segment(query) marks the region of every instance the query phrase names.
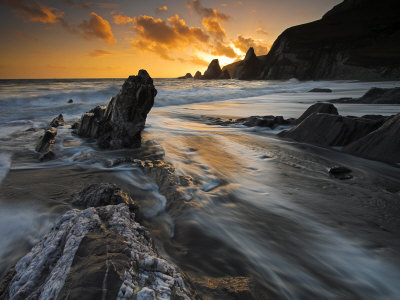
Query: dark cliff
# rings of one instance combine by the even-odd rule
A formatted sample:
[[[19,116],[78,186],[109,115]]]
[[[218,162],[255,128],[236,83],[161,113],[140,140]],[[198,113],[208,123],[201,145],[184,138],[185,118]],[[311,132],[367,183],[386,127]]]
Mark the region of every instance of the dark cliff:
[[[260,77],[264,79],[286,79],[295,77],[302,80],[315,79],[344,79],[377,80],[396,79],[400,78],[400,2],[396,0],[345,0],[327,13],[320,20],[287,29],[278,37],[266,58],[266,62]]]

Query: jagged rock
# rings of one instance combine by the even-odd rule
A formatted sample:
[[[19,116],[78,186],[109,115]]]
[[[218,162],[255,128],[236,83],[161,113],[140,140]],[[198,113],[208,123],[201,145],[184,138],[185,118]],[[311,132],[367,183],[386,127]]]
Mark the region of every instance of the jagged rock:
[[[239,79],[242,80],[252,80],[260,78],[260,74],[262,67],[261,61],[258,59],[254,51],[253,47],[250,47],[248,50],[244,59],[240,66],[236,69],[235,75],[234,77]]]
[[[328,102],[337,103],[348,103],[371,104],[400,104],[400,87],[394,88],[378,88],[374,87],[367,91],[362,97],[358,98],[344,98],[331,100]]]
[[[66,102],[69,103],[73,103],[73,99],[70,99]]]
[[[188,73],[184,76],[178,77],[178,79],[188,79],[193,78],[191,74],[192,73]]]
[[[41,138],[38,144],[37,145],[35,150],[38,152],[44,153],[50,151],[53,146],[55,142],[55,138],[57,134],[57,128],[53,127],[52,127],[49,129],[45,130],[45,133]]]
[[[65,122],[62,114],[60,114],[50,122],[49,126],[52,127],[64,126],[65,124]]]
[[[130,196],[119,188],[117,185],[108,183],[97,183],[95,184],[91,184],[85,187],[80,191],[73,196],[72,204],[77,207],[82,208],[97,207],[109,205],[115,205],[123,203],[127,205],[131,211],[138,213],[138,206]]]
[[[284,79],[297,78],[301,80],[342,79],[375,80],[400,79],[400,69],[400,26],[398,19],[399,4],[397,0],[378,1],[372,0],[344,0],[323,16],[320,20],[286,29],[276,40],[267,56],[265,67],[261,75],[263,79]]]
[[[378,129],[343,148],[343,151],[355,155],[375,160],[378,160],[393,163],[400,163],[400,114],[398,114],[390,118]]]
[[[144,128],[147,115],[152,108],[157,91],[154,87],[152,79],[145,70],[140,70],[137,76],[130,76],[123,85],[119,93],[110,100],[107,107],[99,106],[90,111],[82,116],[78,127],[77,134],[84,137],[96,138],[99,146],[102,148],[107,148],[116,149],[125,147],[130,148],[139,147],[141,142],[141,132]]]
[[[227,70],[223,70],[218,79],[231,79],[229,72]]]
[[[194,76],[194,79],[202,79],[202,75],[200,71],[197,71]]]
[[[55,154],[52,150],[50,150],[40,155],[39,160],[42,161],[46,161],[54,159],[56,155]]]
[[[307,92],[314,93],[332,93],[332,90],[327,88],[314,88],[312,89]]]
[[[217,59],[213,59],[215,60],[212,60],[204,74],[202,78],[203,79],[219,79],[220,75],[221,75],[222,71],[219,64],[219,60]]]
[[[297,119],[296,124],[298,124],[300,123],[309,116],[314,113],[324,113],[329,114],[338,115],[338,112],[336,108],[333,104],[327,103],[317,103],[312,105]]]
[[[290,130],[279,133],[279,136],[293,139],[297,141],[326,146],[344,146],[365,136],[380,127],[382,122],[369,119],[348,117],[323,113],[314,113],[310,115],[295,127]]]
[[[95,208],[91,207],[82,211],[75,209],[69,211],[57,219],[53,228],[34,248],[15,265],[14,272],[10,272],[6,282],[2,284],[1,298],[18,300],[31,299],[137,299],[145,295],[154,295],[158,299],[190,299],[190,295],[180,274],[175,267],[160,257],[153,248],[151,240],[146,230],[134,220],[134,215],[125,204],[120,204]]]

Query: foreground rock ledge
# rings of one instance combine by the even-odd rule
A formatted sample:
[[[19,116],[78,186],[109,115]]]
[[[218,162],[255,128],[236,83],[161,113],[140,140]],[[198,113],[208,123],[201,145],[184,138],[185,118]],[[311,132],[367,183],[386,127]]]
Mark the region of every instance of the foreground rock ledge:
[[[141,132],[144,128],[147,115],[152,108],[157,91],[153,85],[153,81],[149,74],[144,70],[140,70],[137,76],[130,76],[125,82],[120,91],[116,96],[112,97],[107,106],[98,106],[83,115],[78,123],[77,132],[78,136],[93,138],[97,139],[99,147],[115,149],[122,148],[133,148],[140,147],[141,141]]]
[[[171,264],[159,257],[152,247],[152,242],[145,228],[135,221],[135,214],[131,212],[125,202],[117,205],[111,205],[100,207],[91,207],[84,210],[73,209],[58,218],[53,228],[26,256],[21,259],[5,278],[6,282],[1,282],[0,299],[6,299],[183,299],[190,299],[190,295],[186,288],[182,277]]]

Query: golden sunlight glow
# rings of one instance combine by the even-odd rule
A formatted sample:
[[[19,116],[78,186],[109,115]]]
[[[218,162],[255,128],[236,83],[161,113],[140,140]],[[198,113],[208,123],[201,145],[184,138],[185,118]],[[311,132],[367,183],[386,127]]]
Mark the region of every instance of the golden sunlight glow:
[[[197,56],[206,61],[210,62],[214,59],[218,59],[221,67],[222,69],[222,67],[232,63],[236,60],[235,58],[231,58],[224,56],[216,56],[206,53],[202,52],[198,52],[200,53],[197,53]]]

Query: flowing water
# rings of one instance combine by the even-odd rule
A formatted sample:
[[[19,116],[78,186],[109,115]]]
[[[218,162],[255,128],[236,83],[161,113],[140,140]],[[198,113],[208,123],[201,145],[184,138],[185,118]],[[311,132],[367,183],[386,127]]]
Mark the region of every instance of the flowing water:
[[[0,80],[0,269],[1,275],[22,256],[49,230],[55,218],[70,208],[68,201],[72,194],[88,183],[113,182],[130,192],[141,206],[159,251],[195,280],[207,278],[250,277],[256,284],[260,299],[308,299],[312,298],[357,299],[400,299],[400,255],[400,171],[397,167],[344,154],[334,149],[326,149],[279,139],[275,134],[284,128],[270,129],[209,125],[210,117],[233,118],[255,115],[281,115],[286,118],[299,116],[314,102],[343,97],[359,97],[372,86],[387,87],[399,86],[399,82],[365,82],[333,81],[325,82],[273,81],[208,81],[156,79],[155,83],[158,93],[154,107],[148,117],[143,139],[156,141],[164,148],[166,160],[173,164],[179,174],[191,176],[198,184],[193,187],[184,189],[186,209],[167,210],[167,199],[159,193],[157,185],[140,170],[128,164],[109,168],[109,161],[131,154],[131,150],[106,151],[98,149],[94,143],[72,135],[69,126],[84,112],[99,104],[106,104],[109,98],[117,93],[123,79],[87,80]],[[34,149],[43,127],[59,113],[63,114],[68,126],[59,128],[55,150],[56,160],[39,163]],[[338,111],[343,115],[390,114],[400,113],[400,105],[371,105],[337,104]],[[334,165],[345,165],[353,170],[353,179],[343,181],[329,177],[327,169]],[[331,88],[334,93],[307,93],[311,88]],[[71,97],[73,104],[66,103]]]

